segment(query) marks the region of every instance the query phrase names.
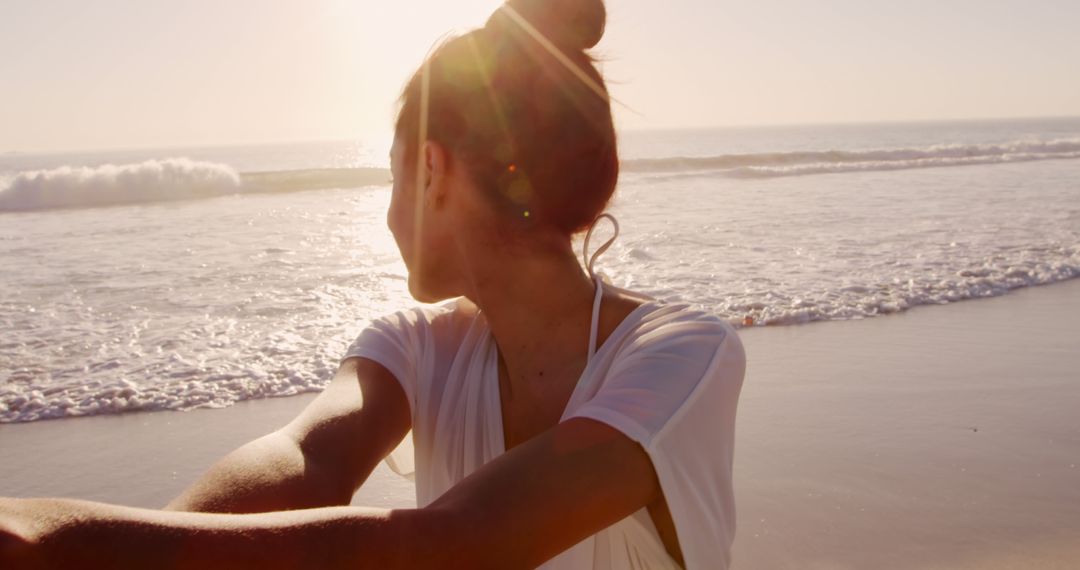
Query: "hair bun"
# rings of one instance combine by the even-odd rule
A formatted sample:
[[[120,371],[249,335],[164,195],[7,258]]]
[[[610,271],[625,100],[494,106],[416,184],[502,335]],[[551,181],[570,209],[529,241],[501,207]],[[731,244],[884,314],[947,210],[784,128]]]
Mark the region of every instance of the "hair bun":
[[[606,19],[606,11],[603,0],[507,0],[504,5],[495,11],[486,23],[487,28],[506,30],[517,28],[518,24],[511,19],[504,8],[510,7],[526,20],[550,41],[564,51],[584,51],[596,45],[603,36]]]

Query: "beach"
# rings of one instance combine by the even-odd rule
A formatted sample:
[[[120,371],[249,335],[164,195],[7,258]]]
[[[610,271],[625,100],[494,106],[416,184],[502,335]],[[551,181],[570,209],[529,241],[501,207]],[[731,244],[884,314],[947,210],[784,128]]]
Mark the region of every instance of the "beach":
[[[734,569],[938,569],[1074,568],[1080,565],[1080,429],[1075,411],[1080,407],[1080,353],[1076,325],[1080,320],[1080,279],[1018,290],[1003,296],[914,309],[885,317],[740,330],[748,354],[748,370],[739,408],[735,471],[738,520]],[[0,494],[11,496],[65,496],[160,508],[218,458],[238,445],[284,424],[314,397],[306,395],[241,402],[225,409],[123,414],[0,425]],[[406,507],[415,505],[411,484],[380,465],[353,499],[355,505]]]
[[[377,464],[350,504],[399,511],[421,507],[526,434],[555,421],[562,387],[579,350],[585,369],[574,392],[591,415],[619,425],[655,459],[659,473],[650,504],[656,528],[616,524],[541,567],[658,568],[684,558],[693,570],[1080,570],[1080,73],[1080,2],[835,2],[611,2],[604,0],[433,2],[304,2],[76,3],[0,3],[0,42],[11,55],[0,80],[0,498],[60,497],[154,509],[167,506],[234,450],[290,425],[341,373],[341,359],[359,345],[408,354],[392,371],[405,384],[421,453],[410,481],[398,454]],[[738,401],[704,381],[676,391],[711,331],[683,314],[715,316],[746,348],[745,378]],[[606,331],[620,302],[597,293],[590,313],[583,308],[586,278],[674,311]],[[729,379],[741,366],[727,341],[697,378]],[[461,294],[476,303],[474,321],[430,309]],[[513,558],[542,552],[519,528],[501,554]],[[185,545],[179,550],[219,562],[244,552]],[[288,567],[297,551],[273,537],[286,553],[257,552]],[[302,458],[304,474],[338,463]],[[645,388],[623,380],[653,366]],[[533,515],[524,503],[508,510],[518,523]],[[578,466],[553,479],[568,489]],[[583,380],[611,364],[595,387]],[[341,548],[301,550],[315,554],[335,557]],[[580,508],[557,522],[584,521]],[[76,568],[93,557],[72,550]],[[458,540],[461,561],[475,550]],[[493,439],[479,425],[506,430]]]

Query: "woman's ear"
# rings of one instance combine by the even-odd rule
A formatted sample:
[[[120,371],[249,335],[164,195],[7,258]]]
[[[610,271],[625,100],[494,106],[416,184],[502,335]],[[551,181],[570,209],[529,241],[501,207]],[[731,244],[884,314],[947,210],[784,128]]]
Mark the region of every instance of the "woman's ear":
[[[429,140],[424,143],[420,156],[423,162],[421,175],[423,194],[423,198],[425,202],[437,207],[441,205],[446,196],[448,188],[448,176],[449,156],[444,146],[437,142]]]

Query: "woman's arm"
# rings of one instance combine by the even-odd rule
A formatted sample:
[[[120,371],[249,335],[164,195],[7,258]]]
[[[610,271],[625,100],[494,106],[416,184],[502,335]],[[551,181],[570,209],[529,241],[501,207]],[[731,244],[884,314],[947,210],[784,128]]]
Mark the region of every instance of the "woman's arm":
[[[166,507],[171,510],[228,513],[251,513],[349,504],[352,496],[379,462],[388,455],[407,433],[411,424],[409,404],[399,383],[383,366],[365,358],[352,358],[344,362],[327,388],[291,423],[282,429],[248,443],[226,456],[189,488]]]
[[[418,533],[414,527],[416,510],[395,511],[354,507],[335,507],[256,514],[234,515],[159,511],[64,499],[0,499],[0,566],[6,570],[89,568],[131,569],[168,568],[205,570],[255,568],[261,570],[315,568],[324,569],[406,568],[415,566],[404,538]]]
[[[77,567],[209,569],[218,568],[269,570],[279,568],[376,568],[390,570],[402,568],[532,568],[659,498],[659,483],[646,450],[618,430],[591,419],[573,417],[487,463],[429,505],[420,509],[389,510],[337,507],[262,514],[233,515],[156,511],[65,500],[0,500],[0,537],[6,531],[31,545],[26,549],[41,565],[23,562],[21,568],[43,569]],[[13,560],[0,558],[0,567],[22,570]]]

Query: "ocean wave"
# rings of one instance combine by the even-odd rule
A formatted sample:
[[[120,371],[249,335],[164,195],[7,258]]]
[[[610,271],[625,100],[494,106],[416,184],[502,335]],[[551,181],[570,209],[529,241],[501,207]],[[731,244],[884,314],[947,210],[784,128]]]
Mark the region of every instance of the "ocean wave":
[[[220,195],[239,191],[241,184],[238,174],[228,166],[214,163],[193,161],[185,158],[171,158],[124,165],[107,164],[94,167],[79,167],[65,166],[53,169],[18,173],[0,193],[0,211],[17,211],[104,206],[129,203],[173,200]]]
[[[838,150],[732,154],[697,157],[678,157],[635,159],[622,162],[622,170],[629,173],[686,176],[695,176],[705,173],[741,178],[760,178],[830,173],[898,170],[1080,158],[1080,139],[1060,139],[1049,141],[1016,141],[1000,144],[945,144],[926,147],[845,151]]]
[[[239,193],[258,192],[289,192],[335,188],[348,188],[385,184],[389,177],[389,170],[381,168],[309,169],[282,171],[240,173],[228,165],[180,158],[168,158],[129,164],[91,166],[65,166],[53,169],[21,172],[0,181],[0,212],[11,212],[94,207],[207,198]]]

